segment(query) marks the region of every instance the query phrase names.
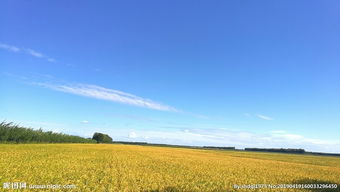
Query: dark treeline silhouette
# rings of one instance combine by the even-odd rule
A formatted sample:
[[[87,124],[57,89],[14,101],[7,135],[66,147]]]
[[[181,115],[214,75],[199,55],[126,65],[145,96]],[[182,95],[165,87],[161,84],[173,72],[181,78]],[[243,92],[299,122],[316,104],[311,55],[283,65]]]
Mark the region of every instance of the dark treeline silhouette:
[[[94,140],[98,142],[96,143],[112,143],[112,138],[110,136],[106,134],[100,133],[95,132],[92,138]]]
[[[207,149],[211,149],[226,150],[235,150],[235,147],[223,147],[209,146],[203,146],[203,148]]]
[[[30,128],[22,127],[13,123],[1,122],[0,125],[0,143],[93,143],[97,142],[91,139],[86,139],[82,137],[64,134],[62,133],[57,133],[50,131],[45,132],[41,130],[43,129],[35,130]]]
[[[340,154],[333,153],[329,153],[317,152],[306,152],[305,154],[317,155],[330,156],[336,156],[340,157]]]
[[[136,142],[122,141],[113,141],[113,143],[119,144],[123,144],[138,145],[148,145],[148,143],[146,142]]]
[[[183,148],[201,149],[206,149],[223,150],[236,150],[235,147],[226,147],[208,146],[199,146],[181,145],[166,144],[154,143],[140,142],[118,141],[113,141],[113,143],[119,144],[136,145],[151,146],[166,147]]]
[[[305,150],[303,149],[299,149],[289,148],[285,149],[287,148],[245,148],[245,151],[258,151],[269,152],[273,152],[290,153],[305,153]]]
[[[125,141],[113,141],[113,143],[118,144],[136,145],[148,146],[165,147],[183,148],[201,148],[203,147],[197,146],[180,145],[167,144],[153,143],[141,142]]]

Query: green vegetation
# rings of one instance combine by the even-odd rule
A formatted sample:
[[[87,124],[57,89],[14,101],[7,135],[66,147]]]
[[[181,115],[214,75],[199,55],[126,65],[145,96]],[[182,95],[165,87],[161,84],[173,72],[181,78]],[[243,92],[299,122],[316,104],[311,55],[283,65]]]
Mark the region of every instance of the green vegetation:
[[[93,143],[97,142],[91,139],[86,139],[82,137],[69,135],[61,133],[57,133],[50,131],[45,132],[40,129],[39,130],[35,130],[30,128],[22,127],[18,125],[11,123],[1,122],[0,125],[0,143]]]
[[[101,133],[96,133],[98,132],[94,133],[93,137],[92,139],[97,141],[97,143],[112,143],[112,139],[109,135]]]

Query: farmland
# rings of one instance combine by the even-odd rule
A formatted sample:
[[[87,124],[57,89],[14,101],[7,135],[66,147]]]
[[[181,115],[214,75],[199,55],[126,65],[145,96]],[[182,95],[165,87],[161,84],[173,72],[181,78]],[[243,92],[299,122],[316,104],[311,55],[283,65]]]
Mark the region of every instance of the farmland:
[[[0,144],[0,183],[26,183],[26,191],[41,191],[41,189],[29,189],[29,186],[35,186],[60,185],[60,188],[52,189],[44,189],[44,191],[65,191],[64,186],[70,187],[69,191],[176,191],[339,191],[339,187],[333,190],[327,189],[279,189],[275,190],[269,189],[235,189],[233,185],[262,184],[340,184],[340,158],[308,155],[269,153],[233,151],[176,148],[112,144]]]

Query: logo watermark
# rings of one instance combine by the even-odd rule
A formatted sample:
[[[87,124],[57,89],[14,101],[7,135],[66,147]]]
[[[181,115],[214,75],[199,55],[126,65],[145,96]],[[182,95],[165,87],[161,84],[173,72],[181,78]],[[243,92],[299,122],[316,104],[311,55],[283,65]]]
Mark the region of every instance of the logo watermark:
[[[76,187],[76,185],[72,184],[63,184],[65,185],[59,184],[28,184],[25,182],[4,182],[2,186],[3,189],[75,189]]]

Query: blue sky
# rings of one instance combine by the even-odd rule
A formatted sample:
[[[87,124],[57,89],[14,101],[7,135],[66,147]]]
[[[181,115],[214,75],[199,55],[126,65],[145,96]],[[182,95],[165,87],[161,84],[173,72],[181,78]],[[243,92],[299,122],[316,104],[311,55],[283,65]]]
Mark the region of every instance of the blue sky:
[[[116,140],[195,145],[211,145],[245,147],[296,147],[314,151],[340,152],[340,22],[340,3],[335,1],[157,1],[0,1],[0,88],[0,119],[19,123],[28,126],[89,137],[96,131],[108,133]]]

